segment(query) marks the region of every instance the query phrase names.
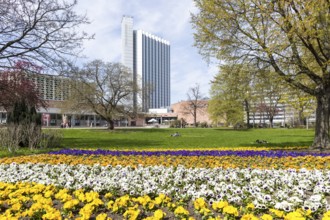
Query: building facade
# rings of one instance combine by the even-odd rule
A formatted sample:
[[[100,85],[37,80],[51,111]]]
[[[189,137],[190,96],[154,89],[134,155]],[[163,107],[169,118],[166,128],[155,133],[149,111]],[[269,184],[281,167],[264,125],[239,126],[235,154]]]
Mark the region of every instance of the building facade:
[[[148,112],[149,109],[164,108],[169,107],[171,102],[170,97],[170,43],[167,41],[161,38],[141,30],[133,30],[133,18],[131,17],[124,16],[122,20],[122,63],[131,70],[132,68],[133,77],[135,84],[141,90],[140,94],[136,93],[134,96],[133,104],[135,108],[141,107],[142,112]]]
[[[278,103],[275,108],[273,105],[273,121],[271,125],[270,120],[270,114],[268,111],[264,110],[270,105],[268,100],[266,100],[262,107],[257,108],[262,105],[259,103],[252,103],[250,107],[249,118],[249,124],[253,127],[291,127],[304,126],[304,124],[307,126],[314,126],[316,120],[314,111],[310,109],[305,109],[305,112],[309,111],[308,117],[307,117],[305,122],[300,122],[299,119],[300,119],[299,114],[300,114],[298,110],[293,108],[290,104],[290,102],[284,103]],[[247,116],[245,111],[245,122],[247,122]]]
[[[39,107],[38,112],[42,117],[42,125],[45,126],[57,126],[55,127],[66,126],[72,127],[77,126],[103,126],[107,123],[92,111],[88,112],[71,111],[66,110],[66,106],[65,102],[70,95],[72,80],[69,78],[61,76],[42,74],[27,74],[26,77],[34,83],[38,89],[40,94],[41,98],[47,102],[47,108]],[[0,105],[0,124],[7,124],[7,113]],[[121,120],[117,120],[116,123],[120,126]]]
[[[29,74],[28,73],[27,78],[33,82],[37,87],[43,100],[48,100],[61,101],[65,100],[69,97],[70,89],[70,79],[67,78],[62,76],[49,75],[45,74]]]
[[[190,111],[188,111],[190,102],[188,101],[182,101],[171,105],[172,112],[175,114],[176,114],[178,120],[184,120],[188,125],[193,126],[194,124],[194,118]],[[201,123],[205,123],[208,125],[212,125],[213,123],[207,110],[208,106],[208,100],[200,100],[198,101],[204,103],[203,107],[202,108],[198,108],[196,112],[196,121],[199,125]]]

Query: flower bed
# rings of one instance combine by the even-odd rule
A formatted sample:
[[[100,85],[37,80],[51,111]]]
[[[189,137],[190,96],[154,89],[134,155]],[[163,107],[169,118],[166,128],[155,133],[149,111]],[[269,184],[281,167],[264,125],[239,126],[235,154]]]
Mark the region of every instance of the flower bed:
[[[256,156],[269,157],[290,157],[313,156],[319,156],[323,157],[330,156],[330,153],[300,152],[291,151],[275,150],[264,150],[266,149],[260,150],[261,149],[255,150],[224,150],[226,149],[220,150],[169,150],[155,151],[157,150],[151,151],[134,151],[126,150],[128,151],[109,150],[105,150],[101,149],[95,150],[70,149],[69,149],[60,150],[48,153],[54,155],[100,155],[123,156],[127,156],[131,155],[135,156],[139,155],[140,156],[158,156],[162,155],[171,156],[220,156],[218,157],[225,156],[254,157]]]
[[[330,169],[330,156],[317,156],[317,157],[310,155],[306,156],[288,157],[277,157],[255,156],[244,156],[246,157],[232,155],[230,156],[185,156],[179,155],[175,156],[171,155],[155,155],[151,156],[141,155],[120,155],[116,156],[108,155],[97,155],[93,154],[87,155],[86,154],[77,156],[73,155],[41,154],[40,155],[24,156],[0,159],[0,164],[21,163],[30,163],[57,164],[80,165],[80,164],[89,165],[99,164],[103,166],[111,165],[112,166],[129,166],[133,167],[144,166],[156,166],[160,165],[165,166],[173,166],[175,167],[180,165],[189,168],[235,168],[272,169],[299,169],[303,168],[310,169]]]
[[[245,151],[151,151],[98,151],[67,150],[66,153],[75,155],[63,155],[64,151],[48,154],[8,158],[0,159],[0,214],[0,218],[63,219],[61,218],[98,219],[120,219],[124,218],[132,219],[208,219],[330,219],[329,205],[330,181],[330,172],[329,167],[330,157],[326,154],[311,155],[301,154],[291,154],[287,152],[259,151],[255,150]]]

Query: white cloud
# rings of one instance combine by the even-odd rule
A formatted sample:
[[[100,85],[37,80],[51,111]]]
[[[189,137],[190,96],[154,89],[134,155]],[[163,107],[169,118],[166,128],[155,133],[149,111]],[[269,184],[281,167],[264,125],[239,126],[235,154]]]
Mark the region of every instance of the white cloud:
[[[119,62],[121,55],[121,20],[123,15],[133,16],[134,20],[134,29],[141,29],[148,32],[170,41],[171,47],[171,102],[174,103],[186,99],[186,94],[189,88],[198,83],[204,95],[209,96],[210,81],[216,73],[216,68],[208,66],[199,54],[197,49],[193,47],[193,31],[190,22],[190,13],[197,11],[192,0],[126,0],[79,0],[77,11],[80,13],[86,13],[93,24],[83,27],[85,32],[91,33],[95,33],[95,40],[89,41],[84,44],[85,49],[84,53],[90,60],[95,59],[100,59],[110,62]]]

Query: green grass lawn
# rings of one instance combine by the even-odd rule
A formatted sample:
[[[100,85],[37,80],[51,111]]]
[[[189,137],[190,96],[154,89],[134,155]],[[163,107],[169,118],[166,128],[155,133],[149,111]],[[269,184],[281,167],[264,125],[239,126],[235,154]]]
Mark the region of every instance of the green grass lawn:
[[[64,137],[62,144],[62,148],[86,148],[121,149],[146,149],[151,148],[155,149],[170,148],[174,149],[179,148],[191,149],[198,148],[244,147],[252,146],[257,147],[293,147],[310,146],[313,140],[314,130],[298,129],[261,129],[239,130],[212,128],[202,128],[166,129],[160,128],[146,129],[138,128],[134,129],[126,128],[124,129],[116,129],[112,131],[105,129],[60,129]],[[11,156],[26,154],[43,153],[53,149],[45,149],[32,151],[23,149],[14,154],[11,154],[4,150],[0,150],[0,157]],[[257,144],[256,139],[262,140],[266,140],[268,144]],[[174,132],[178,132],[182,135],[179,137],[170,137]]]
[[[275,147],[300,146],[309,146],[313,142],[314,130],[298,129],[259,129],[243,130],[192,128],[186,128],[184,129],[118,129],[111,131],[104,129],[63,129],[64,135],[63,147],[74,148],[110,148],[114,149],[129,148],[195,148],[222,147],[233,147],[256,146],[262,146],[254,141],[258,139],[266,140],[269,143],[264,146]],[[174,132],[178,132],[182,135],[179,137],[170,137]]]

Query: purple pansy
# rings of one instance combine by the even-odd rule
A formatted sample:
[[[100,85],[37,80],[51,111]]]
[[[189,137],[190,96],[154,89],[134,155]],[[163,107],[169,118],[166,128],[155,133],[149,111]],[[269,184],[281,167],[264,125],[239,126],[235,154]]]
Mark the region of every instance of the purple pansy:
[[[324,153],[302,152],[289,151],[277,150],[259,150],[261,151],[255,150],[178,150],[156,151],[141,151],[129,150],[125,151],[115,150],[108,150],[100,149],[94,150],[72,149],[63,149],[58,151],[49,152],[49,154],[79,155],[108,155],[115,156],[128,155],[155,156],[165,155],[174,156],[229,156],[252,157],[258,156],[265,157],[288,157],[311,156],[318,156],[323,157],[330,156],[330,153]]]

